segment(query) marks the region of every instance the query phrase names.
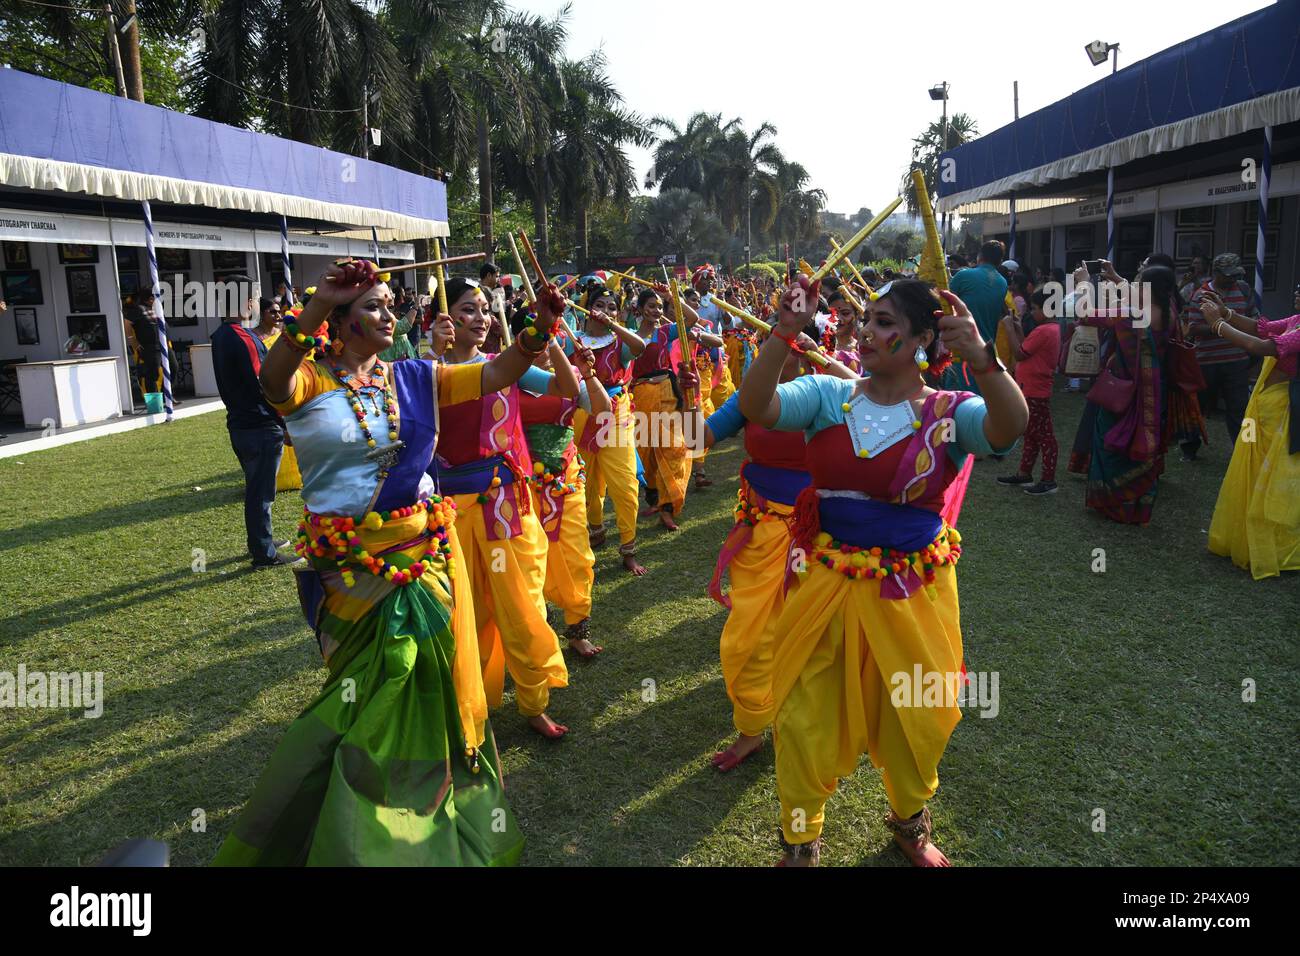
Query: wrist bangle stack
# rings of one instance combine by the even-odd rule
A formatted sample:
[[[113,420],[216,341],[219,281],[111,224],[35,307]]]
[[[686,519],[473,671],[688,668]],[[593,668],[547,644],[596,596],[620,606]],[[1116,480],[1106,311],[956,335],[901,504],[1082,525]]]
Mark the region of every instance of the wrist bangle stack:
[[[521,351],[527,356],[534,358],[541,354],[546,348],[546,341],[544,337],[542,343],[536,350],[528,348],[524,343],[524,335],[521,334],[516,337],[516,343]],[[539,335],[531,326],[525,331],[532,331],[534,335]]]
[[[287,343],[296,347],[303,351],[308,351],[313,348],[324,349],[328,348],[330,341],[328,334],[316,335],[309,335],[303,332],[296,322],[289,321],[284,324],[285,336]]]
[[[794,336],[786,336],[781,334],[778,328],[773,327],[771,334],[782,341],[786,342],[791,351],[801,354],[806,351],[798,342]]]

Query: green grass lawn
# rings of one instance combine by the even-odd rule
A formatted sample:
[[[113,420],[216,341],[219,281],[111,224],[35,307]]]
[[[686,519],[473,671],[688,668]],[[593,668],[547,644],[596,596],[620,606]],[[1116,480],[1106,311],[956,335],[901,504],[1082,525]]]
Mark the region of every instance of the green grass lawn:
[[[1082,480],[1063,471],[1082,399],[1059,395],[1055,403],[1062,448],[1060,493],[1039,500],[993,483],[1013,463],[980,462],[961,519],[965,553],[959,567],[967,667],[1000,674],[1000,713],[990,720],[969,709],[948,747],[934,808],[939,843],[957,864],[1295,864],[1300,856],[1287,832],[1297,814],[1296,735],[1300,710],[1296,646],[1300,580],[1258,581],[1205,550],[1206,531],[1227,457],[1221,421],[1211,423],[1216,443],[1195,466],[1170,460],[1150,528],[1117,527],[1084,511]],[[285,727],[321,686],[324,673],[287,571],[250,572],[243,551],[242,480],[219,413],[0,461],[0,652],[0,670],[104,671],[106,703],[99,720],[54,710],[0,709],[0,864],[85,864],[129,836],[165,839],[177,865],[210,861]],[[733,734],[717,653],[724,613],[703,591],[730,520],[742,450],[733,440],[709,458],[715,487],[689,498],[681,532],[671,536],[643,522],[641,557],[651,573],[638,581],[619,573],[614,543],[599,552],[594,630],[608,651],[592,665],[570,660],[571,686],[553,695],[552,712],[573,730],[566,742],[551,745],[530,734],[510,701],[493,717],[511,800],[527,837],[525,864],[766,865],[776,860],[776,807],[771,746],[729,776],[711,771],[705,760]],[[823,861],[830,864],[904,865],[881,824],[886,805],[879,777],[866,760],[829,803]],[[288,492],[275,503],[276,531],[288,538],[301,505]],[[1105,548],[1106,573],[1091,572],[1095,548]],[[1247,678],[1257,683],[1258,702],[1241,701]],[[194,548],[206,552],[206,572],[193,572]],[[1105,811],[1105,833],[1092,829],[1095,809]],[[645,681],[654,681],[655,700],[643,701]],[[198,809],[207,830],[193,832]]]

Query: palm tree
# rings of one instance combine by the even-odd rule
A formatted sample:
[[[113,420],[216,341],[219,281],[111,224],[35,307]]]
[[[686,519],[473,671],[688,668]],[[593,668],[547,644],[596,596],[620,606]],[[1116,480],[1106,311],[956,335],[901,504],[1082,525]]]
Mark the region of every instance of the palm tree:
[[[967,113],[956,113],[949,119],[947,131],[947,145],[943,143],[943,123],[939,120],[932,121],[921,134],[913,139],[912,157],[907,171],[902,178],[901,192],[906,198],[907,209],[915,217],[919,212],[911,179],[911,170],[918,169],[922,170],[930,196],[937,196],[938,166],[941,153],[967,142],[979,135],[977,124]]]
[[[725,228],[698,194],[686,189],[671,188],[662,191],[637,210],[638,218],[634,223],[633,230],[638,246],[645,249],[669,251],[704,252],[715,250],[725,243],[727,237]]]
[[[667,118],[655,116],[650,122],[651,127],[661,129],[663,133],[655,150],[653,164],[647,174],[644,188],[685,189],[704,195],[707,183],[710,179],[711,167],[717,142],[726,132],[721,124],[721,114],[698,112],[691,116],[683,129]]]
[[[773,237],[779,245],[784,240],[793,246],[802,240],[812,240],[816,238],[819,230],[819,213],[825,207],[826,197],[824,190],[817,188],[805,188],[810,178],[806,168],[796,162],[785,162],[778,167],[774,177],[779,197],[779,202],[773,225]]]
[[[719,137],[706,186],[706,194],[713,197],[715,206],[725,226],[735,234],[743,211],[745,224],[745,245],[750,247],[752,240],[752,212],[756,202],[760,206],[761,230],[771,229],[781,197],[776,175],[785,161],[773,141],[778,131],[771,123],[764,123],[752,134],[745,133],[737,119],[725,127],[729,131]]]
[[[561,213],[575,221],[577,228],[580,268],[585,269],[588,263],[588,211],[600,199],[609,198],[618,204],[626,204],[630,199],[635,183],[632,167],[624,150],[626,143],[645,147],[653,140],[649,128],[639,115],[623,109],[621,96],[608,77],[604,52],[596,51],[583,60],[566,62],[562,67],[565,97],[555,116],[555,129],[559,137],[554,153],[559,173],[559,199]]]

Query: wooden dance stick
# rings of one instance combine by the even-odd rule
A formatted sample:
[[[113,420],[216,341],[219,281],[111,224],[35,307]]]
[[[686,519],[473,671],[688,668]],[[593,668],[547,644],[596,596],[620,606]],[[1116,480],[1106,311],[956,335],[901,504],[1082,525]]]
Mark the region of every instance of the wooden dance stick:
[[[486,258],[486,253],[480,252],[471,254],[442,258],[437,258],[427,261],[390,267],[383,267],[380,271],[384,273],[395,273],[417,269],[433,267],[440,271],[442,266],[454,263],[477,260]],[[440,256],[440,244],[438,238],[433,238],[435,256]]]
[[[764,334],[771,334],[773,328],[767,323],[721,299],[715,297],[713,301],[724,311],[739,319]],[[804,354],[813,362],[823,368],[827,367],[828,363],[827,358],[819,351],[810,348]]]
[[[810,278],[814,281],[818,281],[823,278],[885,221],[902,202],[902,197],[896,197],[878,214],[847,242],[830,256],[813,274]]]

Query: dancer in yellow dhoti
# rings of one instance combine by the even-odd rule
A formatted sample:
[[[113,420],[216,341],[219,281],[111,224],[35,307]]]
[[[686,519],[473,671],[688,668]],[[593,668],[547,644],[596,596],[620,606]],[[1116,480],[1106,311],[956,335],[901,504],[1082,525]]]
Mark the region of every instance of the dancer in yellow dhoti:
[[[638,298],[637,310],[641,320],[637,334],[648,344],[633,365],[633,400],[637,421],[636,438],[650,502],[649,514],[658,514],[661,524],[669,530],[678,530],[673,516],[679,515],[684,505],[690,466],[681,419],[681,397],[671,365],[671,345],[678,340],[678,329],[674,323],[661,324],[667,289],[645,289]],[[686,326],[692,329],[698,316],[688,305],[683,304]],[[688,357],[690,346],[700,334],[692,331],[684,353]]]
[[[778,376],[794,337],[811,319],[819,291],[802,277],[783,297],[777,325],[747,372],[739,405],[749,422],[779,430],[803,431],[808,437],[806,459],[812,482],[796,501],[793,540],[807,557],[801,583],[788,596],[778,622],[773,672],[776,759],[784,865],[812,865],[818,858],[826,801],[865,752],[881,770],[892,811],[886,820],[899,846],[916,866],[948,866],[948,859],[931,841],[931,820],[925,805],[938,786],[937,765],[960,713],[955,700],[962,675],[961,635],[954,564],[961,550],[954,520],[966,455],[1009,449],[1027,424],[1028,409],[1017,386],[986,348],[966,307],[952,293],[941,293],[956,314],[939,318],[940,300],[927,282],[900,279],[881,288],[871,304],[858,345],[866,379],[850,380],[811,374],[778,386]],[[940,340],[963,357],[980,381],[984,397],[927,388],[920,371],[940,368]],[[919,682],[948,693],[923,696]]]
[[[589,311],[584,330],[578,337],[580,345],[591,350],[595,358],[595,374],[612,402],[607,414],[593,414],[579,407],[572,421],[579,451],[586,466],[586,510],[591,548],[599,548],[605,544],[604,503],[607,492],[613,502],[620,539],[619,552],[625,569],[633,575],[642,576],[647,570],[635,560],[639,488],[636,465],[636,443],[631,412],[630,382],[633,360],[645,350],[645,342],[617,319],[618,301],[614,293],[605,287],[597,287],[588,292],[585,303]]]
[[[546,600],[564,610],[567,637],[573,650],[587,660],[603,650],[588,640],[594,578],[594,558],[586,525],[584,461],[574,443],[574,412],[581,406],[596,416],[609,412],[609,399],[594,372],[595,356],[581,344],[574,349],[574,361],[585,379],[578,400],[538,394],[521,388],[521,418],[534,466],[530,484],[534,506],[548,542],[544,592]],[[535,362],[543,371],[550,368],[551,357],[546,353]]]
[[[524,482],[533,469],[519,420],[519,386],[447,407],[442,414],[443,434],[429,471],[444,494],[455,496],[456,528],[473,597],[485,692],[492,707],[501,703],[506,668],[515,682],[517,707],[535,731],[553,740],[568,731],[545,714],[551,688],[567,686],[567,672],[555,633],[547,623],[543,589],[548,545]],[[475,282],[457,277],[446,285],[455,337],[446,354],[449,364],[473,364],[489,360],[478,350],[491,326],[487,300]],[[578,383],[557,342],[548,345],[556,362],[556,376],[531,367],[518,384],[540,394],[578,395]],[[562,298],[559,303],[538,304],[544,322],[563,311]],[[554,288],[539,293],[545,303]]]
[[[1250,571],[1255,579],[1277,576],[1282,572],[1300,570],[1300,418],[1300,384],[1297,380],[1297,366],[1300,355],[1300,315],[1277,321],[1247,319],[1229,311],[1211,291],[1202,303],[1202,313],[1213,331],[1251,355],[1263,356],[1263,364],[1218,498],[1209,531],[1208,547],[1212,553],[1230,557],[1237,566]]]

